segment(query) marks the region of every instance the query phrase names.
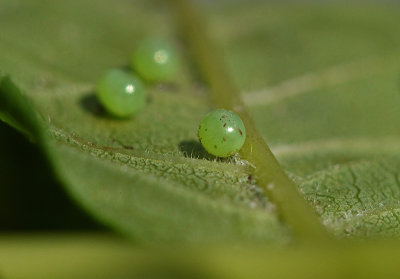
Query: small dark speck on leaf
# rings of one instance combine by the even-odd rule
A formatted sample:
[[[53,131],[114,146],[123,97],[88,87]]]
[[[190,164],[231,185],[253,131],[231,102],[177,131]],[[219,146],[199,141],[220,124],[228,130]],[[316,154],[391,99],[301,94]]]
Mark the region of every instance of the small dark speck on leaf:
[[[126,149],[132,150],[135,148],[133,146],[125,145],[123,145],[123,148]]]
[[[132,146],[123,144],[123,143],[116,139],[112,139],[112,142],[115,142],[119,144],[122,148],[130,150],[132,150],[135,148]]]

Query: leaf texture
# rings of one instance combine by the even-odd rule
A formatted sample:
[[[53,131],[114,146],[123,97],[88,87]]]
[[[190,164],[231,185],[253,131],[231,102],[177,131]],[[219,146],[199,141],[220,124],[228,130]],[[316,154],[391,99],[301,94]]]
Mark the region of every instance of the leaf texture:
[[[94,5],[90,1],[50,1],[18,2],[7,0],[1,3],[0,70],[8,74],[23,92],[23,98],[4,78],[1,85],[1,119],[28,133],[42,145],[59,177],[74,198],[98,218],[138,240],[147,241],[160,240],[191,241],[245,240],[283,243],[290,239],[287,230],[278,220],[274,207],[251,177],[249,163],[237,157],[226,160],[216,159],[205,153],[197,141],[197,126],[203,115],[211,109],[207,96],[207,88],[199,82],[185,49],[178,39],[168,7],[148,1],[117,1],[112,5],[103,0]],[[381,4],[366,5],[361,8],[357,5],[266,4],[254,2],[250,4],[237,3],[205,4],[207,23],[215,41],[222,49],[226,63],[258,127],[279,160],[320,215],[323,223],[337,236],[398,236],[400,224],[398,217],[399,175],[399,76],[400,40],[396,33],[400,24],[396,11]],[[170,85],[148,85],[149,103],[143,112],[128,120],[119,120],[108,117],[94,97],[93,85],[103,72],[112,67],[125,68],[132,52],[141,39],[149,35],[168,37],[176,43],[184,62],[178,79]]]

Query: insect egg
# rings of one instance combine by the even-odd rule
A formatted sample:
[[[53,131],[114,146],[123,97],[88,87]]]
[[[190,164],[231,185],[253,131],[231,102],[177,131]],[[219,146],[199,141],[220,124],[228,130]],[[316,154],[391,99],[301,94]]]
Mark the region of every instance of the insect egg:
[[[133,74],[117,69],[111,69],[98,81],[96,91],[98,99],[105,109],[111,114],[118,117],[127,117],[136,113],[142,109],[146,102],[146,93],[143,85],[139,78]]]
[[[159,39],[150,38],[141,42],[134,53],[131,62],[132,68],[144,79],[151,82],[167,82],[172,81],[176,74],[179,66],[178,55],[174,48],[166,41]]]
[[[246,131],[242,121],[238,115],[231,111],[223,109],[217,109],[207,114],[202,120],[199,127],[198,134],[199,139],[206,151],[215,156],[220,157],[228,157],[238,152],[244,144],[246,137]]]

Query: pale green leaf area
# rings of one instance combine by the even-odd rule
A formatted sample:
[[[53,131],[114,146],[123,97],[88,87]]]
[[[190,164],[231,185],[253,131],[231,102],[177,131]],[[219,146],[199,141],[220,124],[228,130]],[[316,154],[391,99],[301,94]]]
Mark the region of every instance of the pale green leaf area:
[[[324,4],[307,7],[297,5],[276,9],[267,4],[226,14],[215,13],[213,17],[218,27],[214,38],[224,49],[227,63],[260,130],[270,144],[273,151],[292,177],[299,184],[300,189],[322,217],[325,225],[338,235],[366,236],[377,235],[399,235],[399,192],[400,109],[400,39],[397,35],[400,22],[397,6],[379,7],[368,5],[334,5]],[[244,23],[232,32],[224,32],[233,18]]]
[[[239,157],[223,160],[207,155],[198,143],[196,134],[199,121],[210,109],[206,86],[200,85],[167,7],[150,1],[97,1],[95,5],[90,1],[6,1],[0,3],[0,71],[9,74],[32,106],[42,117],[34,125],[47,132],[48,137],[39,138],[60,179],[75,199],[98,218],[137,240],[213,241],[234,239],[283,243],[288,239],[288,232],[278,219],[275,210],[255,181],[249,177],[251,166]],[[400,189],[397,180],[399,160],[399,119],[400,39],[398,35],[400,20],[396,10],[382,4],[360,5],[264,4],[226,4],[204,6],[209,31],[217,45],[221,47],[225,62],[259,129],[280,161],[322,218],[322,222],[337,236],[380,235],[398,236],[400,224],[398,217]],[[149,35],[166,37],[175,42],[183,61],[178,79],[172,84],[147,85],[149,95],[148,106],[133,119],[121,120],[107,116],[94,97],[94,84],[102,73],[112,67],[127,67],[136,44]],[[0,98],[12,105],[0,106],[4,115],[16,103],[25,102],[18,95],[2,90]],[[27,106],[17,114],[34,115]],[[37,130],[25,124],[34,137]],[[26,123],[15,115],[19,127]]]

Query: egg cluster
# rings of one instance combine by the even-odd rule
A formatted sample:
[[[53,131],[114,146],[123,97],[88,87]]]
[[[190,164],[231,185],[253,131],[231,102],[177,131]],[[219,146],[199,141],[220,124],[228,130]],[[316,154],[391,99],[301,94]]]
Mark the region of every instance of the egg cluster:
[[[158,39],[146,39],[137,48],[132,57],[131,66],[132,71],[127,71],[120,69],[112,69],[106,72],[98,81],[96,90],[98,99],[103,106],[111,115],[119,117],[128,117],[134,115],[144,107],[146,103],[146,91],[143,80],[147,82],[168,82],[172,81],[176,74],[179,67],[178,56],[175,50],[168,42]]]
[[[146,88],[145,83],[164,82],[172,82],[176,76],[179,66],[179,61],[177,53],[170,43],[157,39],[147,39],[140,44],[132,56],[131,63],[131,70],[127,71],[122,69],[111,69],[104,74],[98,82],[96,90],[98,99],[108,113],[116,117],[125,118],[132,116],[136,114],[146,106]],[[207,152],[218,157],[228,157],[238,152],[242,147],[246,138],[246,132],[244,124],[238,115],[231,111],[223,109],[217,109],[207,114],[201,122],[198,131],[198,137],[202,145]]]

